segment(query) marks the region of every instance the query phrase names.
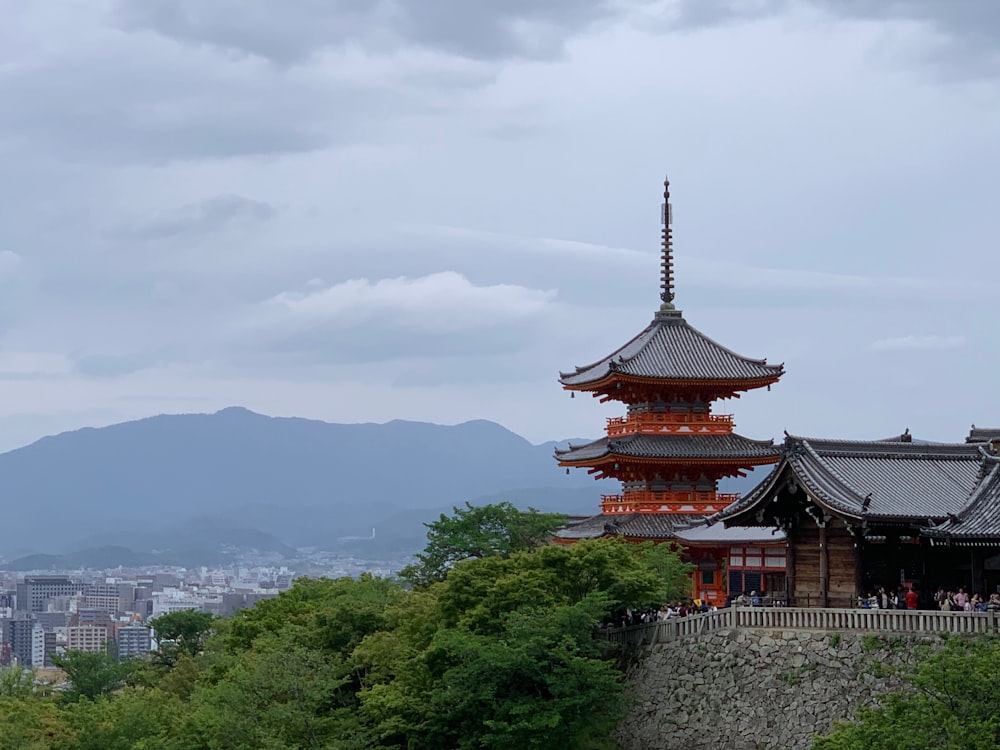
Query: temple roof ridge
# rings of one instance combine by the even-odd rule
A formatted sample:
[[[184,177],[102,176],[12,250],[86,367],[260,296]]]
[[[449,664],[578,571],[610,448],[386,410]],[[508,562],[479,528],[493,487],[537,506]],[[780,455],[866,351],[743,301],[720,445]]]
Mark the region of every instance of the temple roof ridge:
[[[784,372],[784,364],[768,364],[766,358],[752,358],[741,355],[701,332],[689,323],[680,313],[669,316],[657,316],[638,334],[610,354],[588,365],[577,366],[573,372],[560,372],[560,381],[566,386],[579,386],[603,380],[614,372],[638,377],[684,380],[751,381],[761,380],[776,381]]]
[[[808,438],[786,434],[780,462],[750,493],[713,516],[710,520],[739,523],[755,510],[762,511],[775,488],[782,481],[799,486],[820,505],[830,511],[851,519],[878,518],[894,520],[931,519],[927,527],[970,508],[986,483],[996,482],[1000,494],[1000,458],[981,445],[961,443],[926,443]]]

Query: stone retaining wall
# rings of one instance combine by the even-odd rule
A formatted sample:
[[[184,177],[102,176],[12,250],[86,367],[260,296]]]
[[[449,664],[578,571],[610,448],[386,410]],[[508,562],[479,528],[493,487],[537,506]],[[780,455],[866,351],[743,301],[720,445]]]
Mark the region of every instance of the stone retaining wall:
[[[829,732],[835,720],[850,719],[859,706],[873,703],[879,694],[899,689],[902,683],[892,670],[912,664],[916,643],[941,644],[940,637],[927,635],[885,636],[847,632],[724,630],[646,648],[639,662],[628,671],[629,692],[638,700],[616,735],[625,750],[693,750],[714,749],[749,750],[810,748],[814,734]]]

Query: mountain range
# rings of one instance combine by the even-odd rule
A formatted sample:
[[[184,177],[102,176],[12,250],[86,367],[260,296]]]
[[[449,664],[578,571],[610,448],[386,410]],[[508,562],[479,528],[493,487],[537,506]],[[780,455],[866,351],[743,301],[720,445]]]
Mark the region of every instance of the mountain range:
[[[86,428],[53,436],[0,455],[0,556],[10,559],[28,553],[58,554],[93,548],[108,558],[108,548],[125,547],[142,559],[150,553],[191,560],[226,547],[251,548],[288,556],[298,547],[411,553],[423,547],[424,523],[466,501],[480,503],[508,500],[519,506],[576,514],[596,513],[600,495],[617,491],[617,482],[596,482],[582,470],[566,474],[551,457],[557,442],[536,445],[495,423],[480,419],[452,426],[403,421],[380,424],[337,424],[300,418],[275,418],[234,406],[212,414],[162,415],[100,428]]]

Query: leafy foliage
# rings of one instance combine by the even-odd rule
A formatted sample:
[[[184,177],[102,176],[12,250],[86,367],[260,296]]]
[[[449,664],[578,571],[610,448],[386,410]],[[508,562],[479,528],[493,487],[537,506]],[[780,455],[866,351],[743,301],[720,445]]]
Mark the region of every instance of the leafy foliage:
[[[101,696],[106,696],[123,687],[131,671],[131,665],[118,663],[106,653],[102,652],[69,651],[64,656],[52,656],[53,663],[65,672],[69,685],[60,695],[61,699],[67,702],[73,702],[83,699],[95,699]]]
[[[441,515],[438,520],[428,524],[427,544],[424,551],[417,555],[418,562],[401,571],[401,578],[417,586],[426,586],[443,580],[451,568],[459,561],[497,556],[506,556],[516,551],[534,548],[548,541],[553,531],[566,522],[563,514],[545,514],[533,509],[523,513],[509,502],[476,507],[467,502],[464,509],[455,507],[453,516]]]
[[[970,640],[955,637],[948,639],[943,648],[935,653],[923,652],[915,667],[905,678],[911,690],[885,695],[879,707],[860,710],[856,723],[840,723],[831,734],[814,741],[813,750],[985,750],[1000,747],[1000,683],[996,680],[1000,669],[1000,643],[994,640]]]
[[[153,621],[161,646],[151,663],[118,665],[104,654],[71,653],[58,660],[70,680],[58,700],[32,690],[28,676],[0,673],[0,750],[300,750],[509,749],[550,745],[595,750],[613,747],[608,734],[621,718],[626,703],[618,670],[604,655],[606,642],[593,638],[595,627],[615,609],[660,602],[680,595],[687,586],[687,568],[669,548],[607,540],[585,541],[568,547],[542,544],[560,517],[522,512],[504,505],[461,509],[431,525],[428,547],[415,569],[413,589],[382,578],[298,580],[291,590],[224,621],[196,611],[172,612]]]
[[[182,653],[192,657],[197,656],[203,649],[213,627],[213,614],[196,610],[183,610],[164,614],[150,621],[150,625],[156,633],[159,644],[159,649],[156,655],[159,661],[168,665],[173,665]]]

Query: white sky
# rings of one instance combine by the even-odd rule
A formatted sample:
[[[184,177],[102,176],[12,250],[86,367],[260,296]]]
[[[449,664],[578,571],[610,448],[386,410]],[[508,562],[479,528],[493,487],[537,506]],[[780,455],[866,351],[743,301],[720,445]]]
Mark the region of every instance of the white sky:
[[[787,364],[781,384],[730,404],[742,434],[884,437],[909,428],[920,438],[960,441],[971,424],[1000,424],[996,306],[1000,93],[1000,3],[971,0],[586,1],[582,0],[89,0],[71,3],[0,0],[0,450],[55,432],[168,412],[204,412],[239,404],[260,412],[348,422],[403,418],[447,423],[493,419],[534,441],[599,435],[604,417],[622,410],[561,392],[557,372],[601,358],[643,328],[658,305],[659,197],[665,171],[673,194],[678,303],[693,326],[741,353]]]

